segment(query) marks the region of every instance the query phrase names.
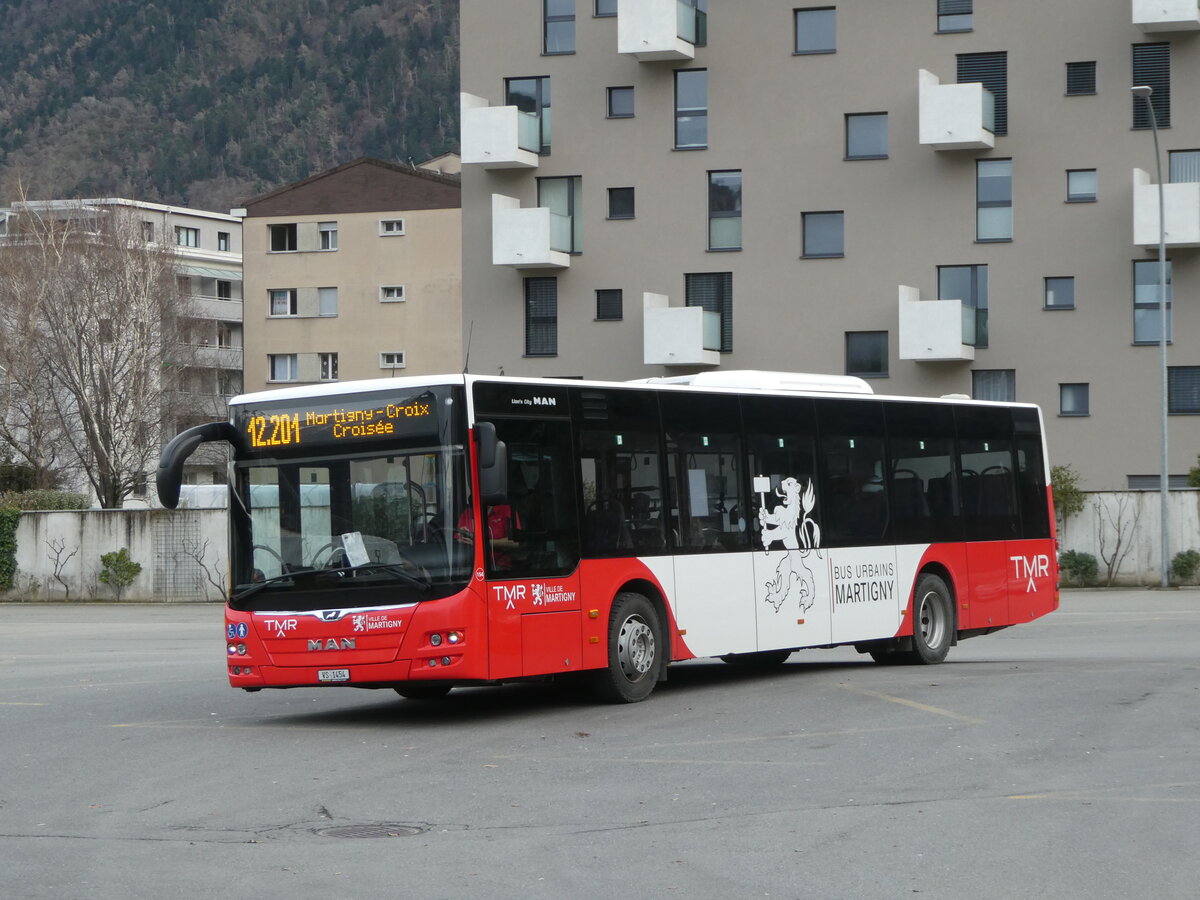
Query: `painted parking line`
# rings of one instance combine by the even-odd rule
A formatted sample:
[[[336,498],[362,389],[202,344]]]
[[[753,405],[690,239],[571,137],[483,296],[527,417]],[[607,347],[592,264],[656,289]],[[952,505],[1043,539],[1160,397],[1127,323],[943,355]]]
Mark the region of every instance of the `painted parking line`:
[[[950,710],[867,689],[845,684],[839,684],[838,687],[852,692],[898,704],[929,713],[949,718],[971,724],[984,724],[986,720],[979,718],[956,713]]]

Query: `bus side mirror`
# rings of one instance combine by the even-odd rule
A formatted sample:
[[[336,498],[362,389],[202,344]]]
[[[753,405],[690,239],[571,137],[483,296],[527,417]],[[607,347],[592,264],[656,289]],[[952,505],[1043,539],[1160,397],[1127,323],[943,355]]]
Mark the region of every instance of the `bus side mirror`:
[[[480,421],[475,427],[478,443],[479,474],[480,482],[480,503],[484,506],[507,504],[508,496],[507,473],[508,466],[507,447],[497,436],[494,423]]]
[[[164,508],[173,509],[178,505],[184,463],[201,443],[223,440],[235,445],[239,434],[230,422],[213,422],[192,427],[180,433],[168,443],[162,452],[156,472],[156,488],[159,499]]]

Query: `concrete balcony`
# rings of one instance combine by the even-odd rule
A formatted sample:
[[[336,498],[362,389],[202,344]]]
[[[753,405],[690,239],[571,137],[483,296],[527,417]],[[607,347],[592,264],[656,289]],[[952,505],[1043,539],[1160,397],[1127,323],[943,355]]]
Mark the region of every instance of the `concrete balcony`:
[[[488,106],[486,99],[466,93],[460,93],[462,165],[479,165],[486,169],[535,169],[539,164],[540,134],[538,118],[532,113],[521,112],[516,106]]]
[[[901,285],[899,289],[899,304],[898,347],[900,359],[928,362],[969,361],[975,358],[974,347],[963,340],[968,327],[973,331],[975,310],[964,307],[961,300],[921,300],[918,288]]]
[[[1163,184],[1165,242],[1167,247],[1200,247],[1200,182]],[[1135,168],[1133,172],[1134,199],[1133,208],[1133,244],[1145,248],[1156,248],[1159,243],[1159,209],[1158,186],[1146,171]]]
[[[643,62],[691,60],[695,58],[695,44],[706,25],[705,14],[679,0],[621,0],[618,17],[618,52]]]
[[[521,208],[518,199],[498,194],[492,194],[493,265],[522,269],[565,269],[571,264],[569,255],[571,224],[567,217],[554,214],[546,207]]]
[[[1196,0],[1132,0],[1132,23],[1146,33],[1165,32],[1179,32],[1200,30],[1200,2]]]
[[[718,313],[698,307],[670,307],[668,295],[644,293],[643,300],[644,364],[671,366],[716,366],[720,364],[720,317]]]
[[[995,143],[994,129],[995,111],[994,95],[977,82],[958,84],[941,84],[937,76],[923,69],[918,74],[919,108],[919,143],[940,150],[992,149]]]
[[[191,301],[193,308],[191,312],[197,318],[209,320],[237,322],[243,321],[243,301],[239,299],[224,300],[210,297],[202,297],[192,296]]]
[[[243,365],[243,347],[200,346],[195,349],[195,357],[191,365],[206,368],[236,370],[241,370]]]

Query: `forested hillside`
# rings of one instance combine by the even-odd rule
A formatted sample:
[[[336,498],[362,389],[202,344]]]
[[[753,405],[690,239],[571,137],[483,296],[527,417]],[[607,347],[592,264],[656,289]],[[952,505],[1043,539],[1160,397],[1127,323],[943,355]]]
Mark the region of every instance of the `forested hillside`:
[[[251,196],[364,155],[396,162],[419,161],[458,147],[458,0],[43,0],[0,0],[0,204],[13,200],[22,188],[29,199],[117,196],[225,211]]]

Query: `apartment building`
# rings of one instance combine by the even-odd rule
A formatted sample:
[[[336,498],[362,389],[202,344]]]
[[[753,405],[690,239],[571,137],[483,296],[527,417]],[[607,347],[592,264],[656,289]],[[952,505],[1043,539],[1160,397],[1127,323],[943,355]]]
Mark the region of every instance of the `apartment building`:
[[[1044,410],[1054,463],[1071,463],[1091,490],[1158,487],[1161,362],[1158,179],[1150,109],[1162,144],[1172,485],[1182,484],[1200,449],[1200,74],[1200,8],[1195,0],[841,0],[811,4],[773,0],[461,0],[464,323],[473,329],[472,372],[624,379],[728,368],[861,375],[880,393],[1036,401]],[[1132,85],[1151,85],[1150,103],[1130,92]]]
[[[436,168],[426,169],[361,158],[247,201],[235,214],[243,217],[247,307],[245,381],[247,391],[298,383],[314,383],[460,370],[462,366],[460,188],[456,170],[455,156],[430,161]]]
[[[139,230],[138,235],[147,242],[169,248],[177,258],[176,273],[192,324],[186,331],[193,345],[174,348],[171,361],[184,366],[177,390],[170,392],[163,412],[165,433],[171,435],[196,423],[226,417],[226,401],[242,391],[242,267],[241,222],[237,217],[211,211],[119,198],[21,200],[0,211],[0,237],[15,236],[23,216],[31,214],[43,219],[69,221],[84,234],[97,229],[100,221],[113,216],[126,216]],[[184,473],[188,484],[217,484],[225,482],[225,451],[208,447],[193,455]]]

